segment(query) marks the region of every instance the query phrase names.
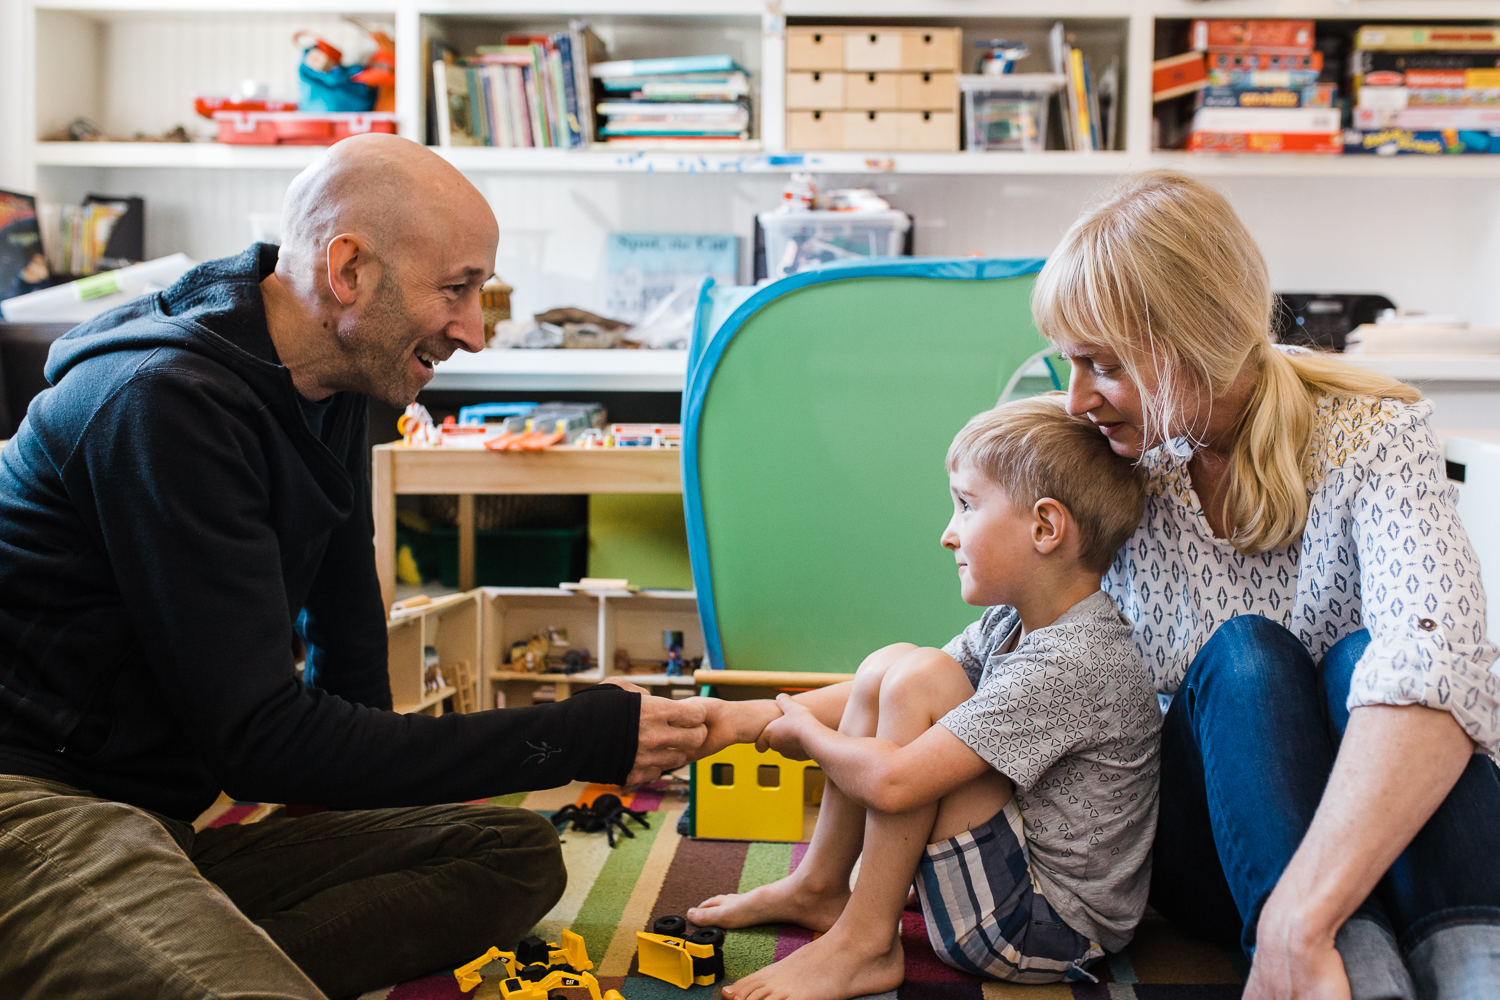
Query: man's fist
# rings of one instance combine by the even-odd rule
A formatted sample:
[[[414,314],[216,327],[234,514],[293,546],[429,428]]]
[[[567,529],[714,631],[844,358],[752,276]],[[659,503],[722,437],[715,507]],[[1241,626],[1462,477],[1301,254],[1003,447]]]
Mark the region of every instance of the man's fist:
[[[625,784],[632,785],[656,779],[661,773],[678,768],[696,757],[707,736],[705,706],[696,699],[681,701],[652,696],[645,690],[621,678],[611,678],[603,681],[641,694],[638,748],[634,764]]]

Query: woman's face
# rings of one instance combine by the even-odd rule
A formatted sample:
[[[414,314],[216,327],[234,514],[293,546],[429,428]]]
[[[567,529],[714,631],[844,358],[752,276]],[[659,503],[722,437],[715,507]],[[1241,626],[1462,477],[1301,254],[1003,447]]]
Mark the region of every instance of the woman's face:
[[[1160,442],[1147,439],[1141,388],[1130,376],[1116,353],[1105,346],[1057,342],[1056,346],[1071,366],[1068,390],[1068,409],[1070,413],[1086,415],[1107,438],[1115,454],[1134,459]],[[1145,386],[1147,393],[1155,389],[1154,385]]]

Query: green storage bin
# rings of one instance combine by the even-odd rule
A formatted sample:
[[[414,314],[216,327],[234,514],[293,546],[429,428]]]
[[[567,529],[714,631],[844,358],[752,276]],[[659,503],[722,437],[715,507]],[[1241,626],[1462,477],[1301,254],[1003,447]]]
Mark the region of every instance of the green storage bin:
[[[588,533],[586,524],[568,528],[542,529],[504,529],[475,532],[475,586],[501,586],[555,587],[564,582],[577,581],[586,575],[588,562]],[[438,551],[441,568],[441,582],[446,587],[456,587],[458,583],[458,533],[456,528],[434,528],[428,535]]]

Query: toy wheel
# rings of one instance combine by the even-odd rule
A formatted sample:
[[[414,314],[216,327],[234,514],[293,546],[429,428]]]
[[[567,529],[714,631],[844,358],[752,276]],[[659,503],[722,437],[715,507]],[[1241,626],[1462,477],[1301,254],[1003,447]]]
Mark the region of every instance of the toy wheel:
[[[690,943],[702,945],[719,946],[725,942],[725,932],[719,928],[701,928],[692,932],[686,939]]]
[[[685,918],[678,915],[668,915],[659,918],[653,922],[652,932],[656,934],[680,938],[686,937],[687,925]]]
[[[525,967],[519,972],[519,978],[525,981],[532,982],[538,982],[545,978],[549,974],[549,970],[547,966],[540,964],[533,964]]]

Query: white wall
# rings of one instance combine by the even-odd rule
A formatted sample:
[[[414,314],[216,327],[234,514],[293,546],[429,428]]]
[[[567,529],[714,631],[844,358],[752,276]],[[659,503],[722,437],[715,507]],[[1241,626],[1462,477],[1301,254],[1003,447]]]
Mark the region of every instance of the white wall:
[[[29,158],[26,154],[22,102],[17,96],[26,92],[24,74],[29,63],[22,57],[27,41],[24,24],[22,0],[0,0],[0,188],[29,192],[32,187]]]

